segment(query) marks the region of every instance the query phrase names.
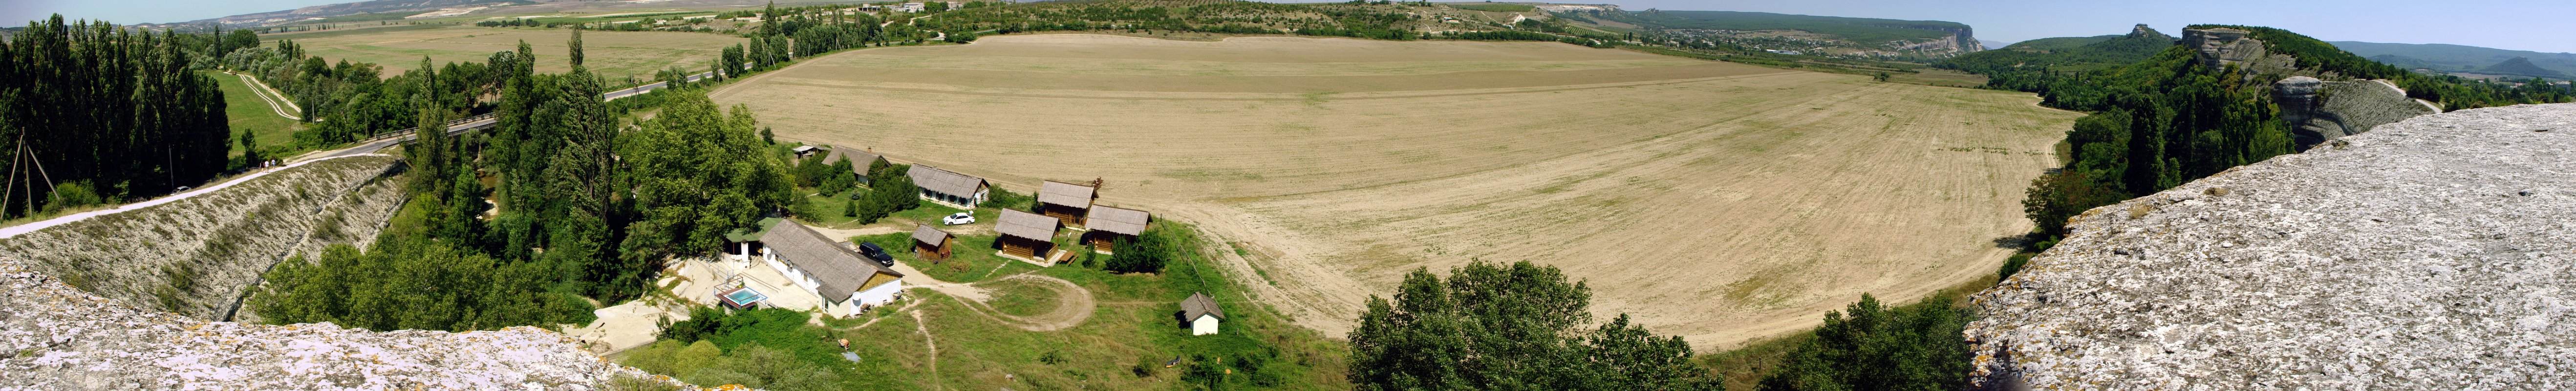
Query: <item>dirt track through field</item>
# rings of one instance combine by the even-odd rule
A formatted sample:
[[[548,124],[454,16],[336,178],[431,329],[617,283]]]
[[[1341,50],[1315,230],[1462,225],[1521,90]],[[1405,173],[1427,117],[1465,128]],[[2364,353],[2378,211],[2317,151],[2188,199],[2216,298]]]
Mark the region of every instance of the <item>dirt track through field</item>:
[[[1553,264],[1594,287],[1597,314],[1629,313],[1657,332],[1685,335],[1705,350],[1806,327],[1865,292],[1904,301],[1991,273],[2007,253],[1991,240],[2028,230],[2017,205],[2023,185],[2054,161],[2049,145],[2076,114],[2037,108],[2028,94],[1868,82],[1866,77],[1782,70],[1549,43],[1400,42],[1268,37],[1192,42],[1094,35],[991,36],[972,45],[870,49],[814,59],[717,91],[717,102],[749,104],[780,138],[870,148],[891,158],[984,176],[1013,191],[1030,192],[1040,180],[1107,180],[1101,203],[1136,207],[1195,224],[1224,242],[1220,263],[1300,324],[1340,336],[1370,295],[1387,295],[1403,274],[1421,266],[1440,271],[1475,259]]]

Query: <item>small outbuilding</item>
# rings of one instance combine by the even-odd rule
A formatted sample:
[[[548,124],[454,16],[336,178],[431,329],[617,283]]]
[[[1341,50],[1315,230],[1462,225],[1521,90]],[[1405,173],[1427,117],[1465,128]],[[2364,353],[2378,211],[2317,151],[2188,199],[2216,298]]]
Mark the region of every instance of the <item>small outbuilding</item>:
[[[791,149],[795,156],[801,158],[809,156],[818,150],[817,146],[809,145],[800,145]]]
[[[1084,227],[1084,222],[1088,212],[1097,198],[1096,186],[1049,181],[1044,181],[1036,198],[1040,211],[1047,216],[1059,219],[1067,227],[1079,229]]]
[[[868,185],[870,181],[869,175],[872,167],[885,164],[886,160],[882,156],[860,149],[836,146],[832,148],[821,162],[825,164],[834,164],[845,159],[851,162],[852,172],[856,177],[858,184]]]
[[[915,164],[909,169],[907,174],[921,191],[920,197],[926,200],[962,209],[973,209],[989,199],[989,183],[983,179],[925,165]]]
[[[926,224],[918,225],[912,235],[914,250],[918,257],[928,260],[943,260],[951,257],[951,249],[955,239],[953,235]]]
[[[1059,220],[1042,215],[1015,210],[1002,210],[994,230],[1002,236],[997,243],[1004,254],[1032,259],[1042,259],[1053,247],[1053,237],[1059,228]]]
[[[1218,333],[1220,320],[1225,317],[1220,307],[1211,297],[1199,291],[1180,303],[1181,310],[1179,317],[1183,327],[1189,329],[1192,335],[1205,335]]]
[[[1116,240],[1123,238],[1134,238],[1140,235],[1150,222],[1150,215],[1144,211],[1099,205],[1094,205],[1088,212],[1086,219],[1089,225],[1090,231],[1084,233],[1084,241],[1097,252],[1110,253],[1117,251],[1114,247]]]

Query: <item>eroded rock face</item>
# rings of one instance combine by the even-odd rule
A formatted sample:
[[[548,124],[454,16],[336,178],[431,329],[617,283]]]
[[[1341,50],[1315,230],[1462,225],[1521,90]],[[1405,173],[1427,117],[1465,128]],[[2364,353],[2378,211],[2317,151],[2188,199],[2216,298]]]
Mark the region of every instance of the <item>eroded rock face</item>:
[[[686,386],[608,362],[587,352],[568,336],[530,327],[459,333],[413,330],[382,332],[341,328],[326,323],[275,326],[203,321],[156,310],[142,309],[70,287],[11,256],[0,256],[0,389],[71,390],[289,389],[298,390],[360,389],[521,390],[600,390],[614,382]]]
[[[2274,82],[2275,99],[2282,111],[2283,120],[2289,125],[2296,140],[2302,147],[2320,144],[2345,136],[2366,132],[2378,126],[2422,115],[2440,113],[2439,109],[2428,103],[2408,97],[2405,91],[2388,82],[2379,80],[2327,81],[2305,76],[2293,76]]]
[[[2479,109],[2416,117],[2134,200],[2089,211],[2073,219],[2068,237],[2009,280],[1973,297],[1985,316],[1965,331],[1980,359],[1977,383],[1990,389],[2550,389],[2576,386],[2576,103]]]

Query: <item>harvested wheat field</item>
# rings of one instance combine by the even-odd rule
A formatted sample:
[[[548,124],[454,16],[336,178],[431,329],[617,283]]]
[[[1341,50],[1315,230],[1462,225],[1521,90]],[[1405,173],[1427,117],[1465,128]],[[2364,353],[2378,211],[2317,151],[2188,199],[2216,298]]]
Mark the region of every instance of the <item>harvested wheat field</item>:
[[[570,72],[568,42],[572,30],[536,28],[488,28],[467,25],[422,29],[400,28],[380,28],[262,36],[267,40],[292,39],[310,55],[333,61],[371,62],[383,66],[387,76],[417,67],[424,55],[441,66],[449,62],[485,62],[497,51],[515,51],[520,40],[529,44],[539,60],[536,71],[546,73]],[[584,31],[584,65],[594,73],[613,80],[628,77],[650,79],[655,72],[675,65],[696,72],[705,72],[724,47],[747,41],[743,38],[710,33]]]
[[[1551,43],[1403,42],[1267,37],[1198,42],[1070,34],[990,37],[970,45],[869,49],[815,59],[716,91],[720,104],[748,103],[784,139],[872,148],[898,161],[928,164],[993,179],[1012,191],[1031,192],[1039,181],[1106,179],[1102,203],[1136,207],[1192,222],[1236,247],[1225,260],[1276,308],[1332,336],[1346,332],[1369,295],[1387,295],[1403,274],[1421,266],[1441,271],[1474,259],[1552,264],[1591,284],[1598,314],[1632,313],[1656,332],[1684,335],[1707,350],[1812,325],[1865,292],[1906,300],[1993,273],[2007,253],[1992,240],[2028,231],[2018,205],[2024,185],[2054,161],[2050,145],[2077,114],[2040,108],[2028,94],[1870,82],[1861,76],[1792,71]]]

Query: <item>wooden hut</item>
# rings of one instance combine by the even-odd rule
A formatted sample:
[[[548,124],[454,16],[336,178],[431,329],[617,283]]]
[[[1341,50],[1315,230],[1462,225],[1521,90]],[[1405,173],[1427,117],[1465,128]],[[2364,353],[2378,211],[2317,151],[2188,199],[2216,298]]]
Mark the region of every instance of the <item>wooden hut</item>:
[[[1141,234],[1151,220],[1149,214],[1143,211],[1099,205],[1094,205],[1088,212],[1086,217],[1090,230],[1084,234],[1085,240],[1095,251],[1105,253],[1115,252],[1114,243],[1119,238],[1133,238]]]
[[[1047,216],[1059,219],[1063,225],[1072,228],[1083,229],[1086,216],[1093,203],[1097,198],[1096,187],[1092,186],[1051,181],[1044,181],[1036,198],[1039,210]]]
[[[914,251],[918,257],[928,260],[943,260],[952,256],[951,249],[955,241],[954,236],[926,224],[918,225],[912,235]]]
[[[1059,227],[1059,220],[1042,215],[1014,210],[1002,210],[994,230],[1002,235],[998,243],[1004,254],[1035,259],[1040,259],[1052,249],[1052,240]]]

